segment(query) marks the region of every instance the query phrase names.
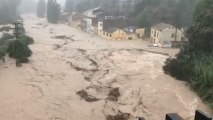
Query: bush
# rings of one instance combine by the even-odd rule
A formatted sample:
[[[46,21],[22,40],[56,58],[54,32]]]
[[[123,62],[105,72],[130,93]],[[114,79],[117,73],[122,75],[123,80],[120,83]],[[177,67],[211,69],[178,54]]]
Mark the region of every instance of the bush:
[[[185,52],[189,50],[187,50],[183,49],[185,50],[181,50],[181,52],[175,57],[177,58],[170,59],[172,58],[168,58],[165,63],[165,66],[163,66],[163,70],[164,70],[166,74],[169,74],[174,77],[180,80],[185,80],[190,81],[192,73],[191,69],[193,66],[193,62],[191,62],[193,58],[188,52]]]
[[[189,59],[182,57],[181,58],[179,54],[178,57],[178,59],[167,59],[166,64],[163,68],[166,73],[172,75],[172,76],[178,78],[176,79],[184,80],[190,83],[191,86],[206,103],[209,104],[210,107],[213,108],[213,61],[213,55],[211,54],[198,54],[194,55]]]
[[[213,1],[211,0],[201,0],[196,8],[194,15],[194,25],[188,30],[187,35],[189,39],[189,45],[185,46],[183,50],[178,54],[176,59],[167,59],[166,64],[163,68],[165,72],[179,79],[184,80],[190,83],[191,86],[206,103],[212,108],[213,108],[213,58],[213,41],[212,43],[213,35],[213,10],[212,5],[213,7]]]
[[[9,34],[5,33],[4,33],[2,37],[0,39],[0,58],[4,56],[6,55],[4,54],[6,54],[8,50],[9,45],[10,43],[11,45],[10,40],[13,39],[13,36]],[[24,44],[27,45],[35,43],[34,42],[33,38],[30,37],[26,35],[24,35],[20,37],[20,41]]]
[[[0,58],[3,58],[7,52],[8,44],[9,46],[9,40],[13,37],[9,34],[5,34],[7,33],[3,34],[3,35],[0,39]]]
[[[28,57],[30,57],[32,54],[32,52],[27,45],[18,40],[14,40],[10,42],[9,45],[7,52],[9,53],[9,57],[11,57],[16,59],[20,62],[18,63],[24,63],[21,61],[26,61],[28,62],[27,56]]]
[[[194,67],[192,68],[193,70],[193,77],[192,86],[203,99],[205,101],[209,104],[212,109],[213,107],[213,61],[213,55],[199,55],[201,56],[197,56],[195,60],[194,58]]]
[[[23,35],[20,39],[21,42],[27,45],[33,44],[34,43],[34,39],[33,38],[26,35]]]

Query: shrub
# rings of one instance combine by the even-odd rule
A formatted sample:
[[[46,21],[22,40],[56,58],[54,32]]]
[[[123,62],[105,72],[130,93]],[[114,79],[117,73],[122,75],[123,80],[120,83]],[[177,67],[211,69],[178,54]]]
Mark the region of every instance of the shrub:
[[[23,62],[21,61],[26,61],[26,60],[28,61],[27,57],[30,57],[32,53],[32,52],[27,45],[23,43],[18,40],[14,40],[10,42],[9,45],[8,50],[7,50],[9,54],[9,56],[13,58],[18,59],[21,64]]]
[[[31,37],[26,35],[22,35],[24,36],[21,36],[20,41],[23,43],[27,45],[29,45],[34,43],[34,39]]]
[[[199,55],[201,56],[197,56],[195,60],[194,58],[194,67],[192,68],[193,70],[193,77],[192,86],[203,99],[204,100],[213,108],[213,61],[213,55]]]
[[[3,35],[0,39],[0,58],[4,57],[7,52],[8,44],[9,46],[9,40],[13,37],[9,34],[6,33],[4,34]]]
[[[201,0],[196,8],[194,15],[194,25],[188,30],[187,35],[189,39],[189,45],[185,46],[183,50],[178,54],[176,59],[169,59],[166,61],[166,65],[162,68],[166,71],[165,72],[179,79],[185,80],[189,82],[191,86],[206,103],[212,108],[213,108],[213,58],[213,41],[212,43],[213,35],[213,10],[212,5],[213,7],[213,1],[211,0]]]
[[[184,80],[190,83],[191,86],[206,103],[209,104],[210,107],[213,108],[213,61],[213,55],[209,54],[197,54],[192,56],[194,57],[190,59],[187,59],[182,57],[178,59],[167,59],[166,64],[163,68],[166,73],[172,75],[172,76],[178,78],[176,79]]]

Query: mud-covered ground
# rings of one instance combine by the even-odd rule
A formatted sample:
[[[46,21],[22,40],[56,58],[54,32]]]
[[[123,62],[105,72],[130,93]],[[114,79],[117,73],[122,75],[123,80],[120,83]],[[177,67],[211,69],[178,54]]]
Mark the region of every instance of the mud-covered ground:
[[[19,68],[15,68],[15,61],[6,57],[6,63],[0,63],[0,118],[3,120],[135,120],[139,117],[143,117],[148,120],[163,120],[166,113],[177,112],[186,119],[192,119],[195,110],[199,109],[210,112],[208,108],[201,101],[188,87],[184,82],[178,81],[164,73],[162,69],[165,60],[168,56],[146,52],[141,49],[150,50],[143,41],[113,41],[104,39],[61,24],[52,25],[47,23],[44,19],[39,19],[31,15],[23,15],[24,21],[27,34],[31,36],[35,39],[35,44],[30,46],[34,53],[30,60],[30,64],[25,64]],[[156,49],[155,47],[154,51],[167,52],[173,56],[178,50],[164,49]]]

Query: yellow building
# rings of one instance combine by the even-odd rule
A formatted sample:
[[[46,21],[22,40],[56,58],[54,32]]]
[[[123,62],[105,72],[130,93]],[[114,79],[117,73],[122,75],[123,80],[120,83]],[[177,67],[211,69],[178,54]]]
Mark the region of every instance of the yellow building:
[[[104,25],[102,21],[99,21],[98,24],[98,29],[97,27],[98,35],[107,39],[116,40],[136,40],[141,38],[145,35],[144,34],[145,29],[143,28],[137,28],[132,26],[122,29],[121,29],[114,27],[105,28],[105,30],[103,26],[104,26]]]
[[[139,38],[140,39],[144,37],[145,33],[145,28],[137,28],[135,32],[138,39]]]
[[[109,28],[107,29],[102,31],[101,34],[99,31],[99,35],[107,39],[116,40],[132,40],[136,39],[136,35],[134,33],[128,32],[124,30],[122,30],[118,28]]]

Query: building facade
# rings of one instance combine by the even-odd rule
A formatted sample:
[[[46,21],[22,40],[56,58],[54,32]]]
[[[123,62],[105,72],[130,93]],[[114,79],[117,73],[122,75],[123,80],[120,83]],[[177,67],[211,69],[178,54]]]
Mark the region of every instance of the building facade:
[[[163,23],[159,23],[161,24],[158,24],[152,27],[151,30],[151,36],[150,38],[152,43],[157,45],[161,47],[162,47],[167,44],[172,44],[173,41],[181,42],[182,38],[183,35],[181,30],[177,29],[171,25]]]

